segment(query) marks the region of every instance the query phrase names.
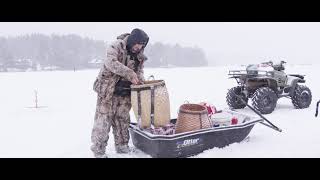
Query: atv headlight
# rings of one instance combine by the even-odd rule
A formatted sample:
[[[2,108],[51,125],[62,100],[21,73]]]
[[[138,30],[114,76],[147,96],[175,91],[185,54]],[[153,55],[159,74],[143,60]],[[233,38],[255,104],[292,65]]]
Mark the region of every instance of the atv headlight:
[[[267,76],[273,76],[273,73],[271,72],[267,72]]]
[[[261,75],[266,75],[266,72],[262,71],[259,71],[258,74]]]

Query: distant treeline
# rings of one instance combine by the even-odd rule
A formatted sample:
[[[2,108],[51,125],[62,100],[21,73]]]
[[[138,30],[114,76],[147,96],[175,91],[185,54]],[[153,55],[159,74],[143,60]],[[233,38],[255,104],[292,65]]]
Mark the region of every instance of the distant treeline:
[[[13,37],[0,37],[0,71],[7,71],[11,68],[37,70],[42,70],[46,68],[62,69],[66,70],[71,69],[78,69],[95,68],[100,67],[105,57],[107,42],[82,37],[74,34],[66,35],[55,35],[32,34],[28,35],[25,35]],[[171,46],[160,43],[150,44],[146,48],[145,53],[149,58],[145,65],[147,67],[151,67],[186,66],[207,66],[208,64],[204,52],[198,48],[182,47],[179,45]]]
[[[145,53],[151,61],[146,62],[146,66],[152,67],[167,66],[189,67],[200,66],[208,66],[208,62],[206,58],[205,54],[202,49],[194,47],[182,47],[178,44],[174,45],[174,46],[163,44],[159,42],[156,42],[156,43],[148,45],[145,51]]]

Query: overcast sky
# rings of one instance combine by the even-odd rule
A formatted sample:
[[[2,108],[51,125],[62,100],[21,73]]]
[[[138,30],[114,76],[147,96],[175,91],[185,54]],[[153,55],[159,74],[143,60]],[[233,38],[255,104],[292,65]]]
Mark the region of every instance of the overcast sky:
[[[320,23],[314,22],[309,23],[305,22],[290,22],[286,23],[274,22],[176,22],[80,22],[0,22],[0,36],[28,34],[37,32],[47,34],[67,34],[74,33],[86,37],[108,41],[113,41],[117,35],[125,32],[129,32],[136,27],[144,29],[149,34],[151,43],[158,41],[173,44],[178,43],[184,46],[196,46],[202,48],[210,61],[216,64],[231,63],[241,63],[268,60],[276,60],[283,59],[289,62],[296,63],[314,63],[319,62],[320,56]]]

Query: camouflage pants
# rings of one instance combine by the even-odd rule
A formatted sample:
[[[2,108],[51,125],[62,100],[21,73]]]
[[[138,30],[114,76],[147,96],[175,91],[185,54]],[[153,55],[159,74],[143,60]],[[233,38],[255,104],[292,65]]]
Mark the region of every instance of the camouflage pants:
[[[102,98],[98,96],[96,114],[95,112],[94,124],[91,136],[91,140],[93,144],[90,149],[96,154],[104,154],[106,147],[108,143],[110,129],[112,126],[114,138],[116,148],[117,147],[127,145],[128,145],[129,139],[130,138],[129,134],[130,114],[129,114],[131,107],[131,103],[130,96],[125,97],[117,96],[113,96],[112,102],[105,102]],[[107,110],[101,112],[100,108]]]

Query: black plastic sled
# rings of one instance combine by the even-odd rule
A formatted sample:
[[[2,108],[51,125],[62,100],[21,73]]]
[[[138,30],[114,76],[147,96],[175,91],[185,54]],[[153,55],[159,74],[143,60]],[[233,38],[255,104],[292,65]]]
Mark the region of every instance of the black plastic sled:
[[[255,124],[263,121],[264,120],[258,117],[253,117],[236,112],[231,113],[246,116],[245,120],[238,124],[234,125],[215,127],[189,132],[182,133],[171,135],[155,135],[148,132],[142,130],[138,127],[136,123],[131,123],[129,129],[132,140],[135,147],[148,154],[154,158],[176,158],[189,157],[200,153],[206,150],[214,148],[221,148],[233,143],[241,142],[246,138],[251,131]],[[171,122],[175,123],[177,119],[172,119]]]

